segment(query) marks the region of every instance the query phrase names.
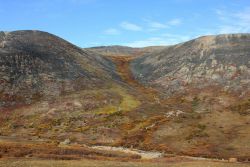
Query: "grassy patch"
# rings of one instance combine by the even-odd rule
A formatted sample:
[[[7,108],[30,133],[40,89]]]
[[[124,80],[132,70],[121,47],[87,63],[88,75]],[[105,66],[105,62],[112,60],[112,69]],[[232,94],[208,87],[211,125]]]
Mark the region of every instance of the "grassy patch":
[[[112,114],[119,111],[119,107],[110,105],[109,105],[107,106],[106,106],[102,108],[97,109],[95,112],[95,113],[100,114]]]
[[[122,97],[121,103],[115,106],[113,105],[108,105],[104,107],[100,108],[95,111],[95,113],[100,114],[113,114],[117,112],[126,112],[130,111],[134,109],[140,105],[140,101],[138,100],[133,96],[129,94],[124,90],[118,87],[115,88],[111,90],[118,94]]]

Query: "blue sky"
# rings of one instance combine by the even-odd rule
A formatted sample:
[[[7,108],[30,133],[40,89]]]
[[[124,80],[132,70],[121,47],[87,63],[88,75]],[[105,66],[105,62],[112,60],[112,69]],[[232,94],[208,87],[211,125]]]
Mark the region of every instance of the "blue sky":
[[[190,39],[205,35],[231,33],[245,33],[250,32],[250,0],[0,0],[0,31],[27,30],[40,30],[49,32],[57,35],[81,47],[88,47],[102,45],[123,45],[136,47],[140,47],[154,45],[170,45],[186,41]]]

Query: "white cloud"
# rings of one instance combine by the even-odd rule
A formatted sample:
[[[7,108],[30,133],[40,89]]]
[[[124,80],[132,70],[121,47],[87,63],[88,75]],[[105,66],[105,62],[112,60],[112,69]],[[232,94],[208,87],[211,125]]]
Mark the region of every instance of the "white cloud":
[[[168,26],[169,25],[165,24],[158,22],[152,21],[148,21],[149,26],[152,28],[159,29],[168,28]]]
[[[150,32],[153,31],[157,31],[157,30],[169,28],[170,27],[166,24],[155,21],[149,20],[144,20],[147,22],[148,26],[147,30]]]
[[[104,33],[108,35],[119,35],[121,32],[118,30],[114,28],[110,28],[104,31]]]
[[[133,31],[141,31],[142,29],[143,28],[135,24],[128,22],[125,21],[120,24],[120,25],[123,29]]]
[[[216,13],[218,17],[221,21],[221,25],[218,26],[218,28],[217,32],[222,34],[231,33],[243,33],[250,32],[250,8],[246,8],[245,10],[234,12],[222,10],[216,10]]]
[[[177,18],[173,19],[168,22],[168,25],[172,26],[176,26],[181,24],[182,23],[181,19]]]
[[[132,47],[138,47],[155,46],[162,46],[172,45],[187,41],[192,38],[189,36],[178,35],[170,34],[162,34],[161,36],[148,38],[144,40],[139,40],[127,43],[124,44],[124,45]]]
[[[174,19],[173,19],[169,21],[164,23],[162,22],[154,21],[146,19],[145,20],[147,23],[149,27],[148,31],[149,30],[150,31],[154,31],[162,29],[170,28],[174,26],[180,25],[181,23],[181,19],[176,19],[178,18]]]

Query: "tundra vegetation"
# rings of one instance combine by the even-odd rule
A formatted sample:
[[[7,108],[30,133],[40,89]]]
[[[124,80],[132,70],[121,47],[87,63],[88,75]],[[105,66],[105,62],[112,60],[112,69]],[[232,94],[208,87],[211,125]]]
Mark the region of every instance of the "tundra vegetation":
[[[199,157],[208,158],[212,161],[233,158],[241,162],[249,161],[250,157],[250,96],[249,87],[250,38],[249,34],[243,34],[223,35],[199,38],[185,43],[169,47],[133,48],[107,47],[81,49],[54,35],[38,31],[17,31],[8,33],[0,32],[0,43],[4,43],[0,48],[0,108],[0,159],[0,166],[27,165],[31,159],[30,163],[35,166],[47,166],[51,163],[60,166],[67,166],[71,163],[76,166],[87,166],[91,163],[97,166],[168,166],[172,166],[186,166],[206,164],[212,166],[247,166],[247,164],[220,162],[213,162],[190,159],[190,157]],[[121,151],[103,150],[97,150],[91,147],[96,145],[128,148],[161,153],[165,155],[157,159],[144,160],[139,155],[129,154]],[[23,161],[7,159],[11,157],[28,159]],[[58,160],[75,160],[73,161],[47,161],[47,159]]]

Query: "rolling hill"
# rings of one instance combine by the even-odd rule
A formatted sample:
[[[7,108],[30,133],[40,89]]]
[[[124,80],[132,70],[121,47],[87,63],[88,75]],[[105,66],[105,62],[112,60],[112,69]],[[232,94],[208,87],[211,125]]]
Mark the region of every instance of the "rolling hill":
[[[208,36],[202,37],[180,44],[168,47],[160,52],[138,58],[131,63],[131,67],[134,75],[138,79],[143,83],[162,87],[165,92],[170,94],[170,95],[177,91],[184,91],[188,86],[199,87],[204,87],[212,85],[216,85],[221,86],[225,89],[239,91],[243,93],[248,92],[250,80],[249,79],[250,73],[249,69],[250,65],[250,48],[249,44],[250,40],[250,34],[226,34],[228,35]]]
[[[202,37],[186,42],[168,47],[158,53],[154,53],[134,59],[130,64],[131,69],[134,76],[142,84],[148,87],[153,87],[163,93],[163,99],[160,104],[169,106],[167,117],[172,118],[172,121],[163,123],[154,131],[153,140],[156,143],[165,145],[176,151],[198,153],[203,154],[204,153],[214,155],[219,154],[230,155],[249,155],[247,140],[249,140],[250,102],[250,82],[249,78],[250,74],[250,34],[226,34],[228,35],[208,36]]]
[[[48,33],[37,31],[17,31],[13,32],[0,32],[0,64],[1,68],[0,75],[0,107],[6,107],[16,105],[29,104],[41,98],[47,98],[57,96],[63,93],[99,87],[105,87],[106,81],[111,78],[119,79],[118,75],[116,74],[114,64],[109,60],[105,58],[86,50],[81,49],[60,38]]]

